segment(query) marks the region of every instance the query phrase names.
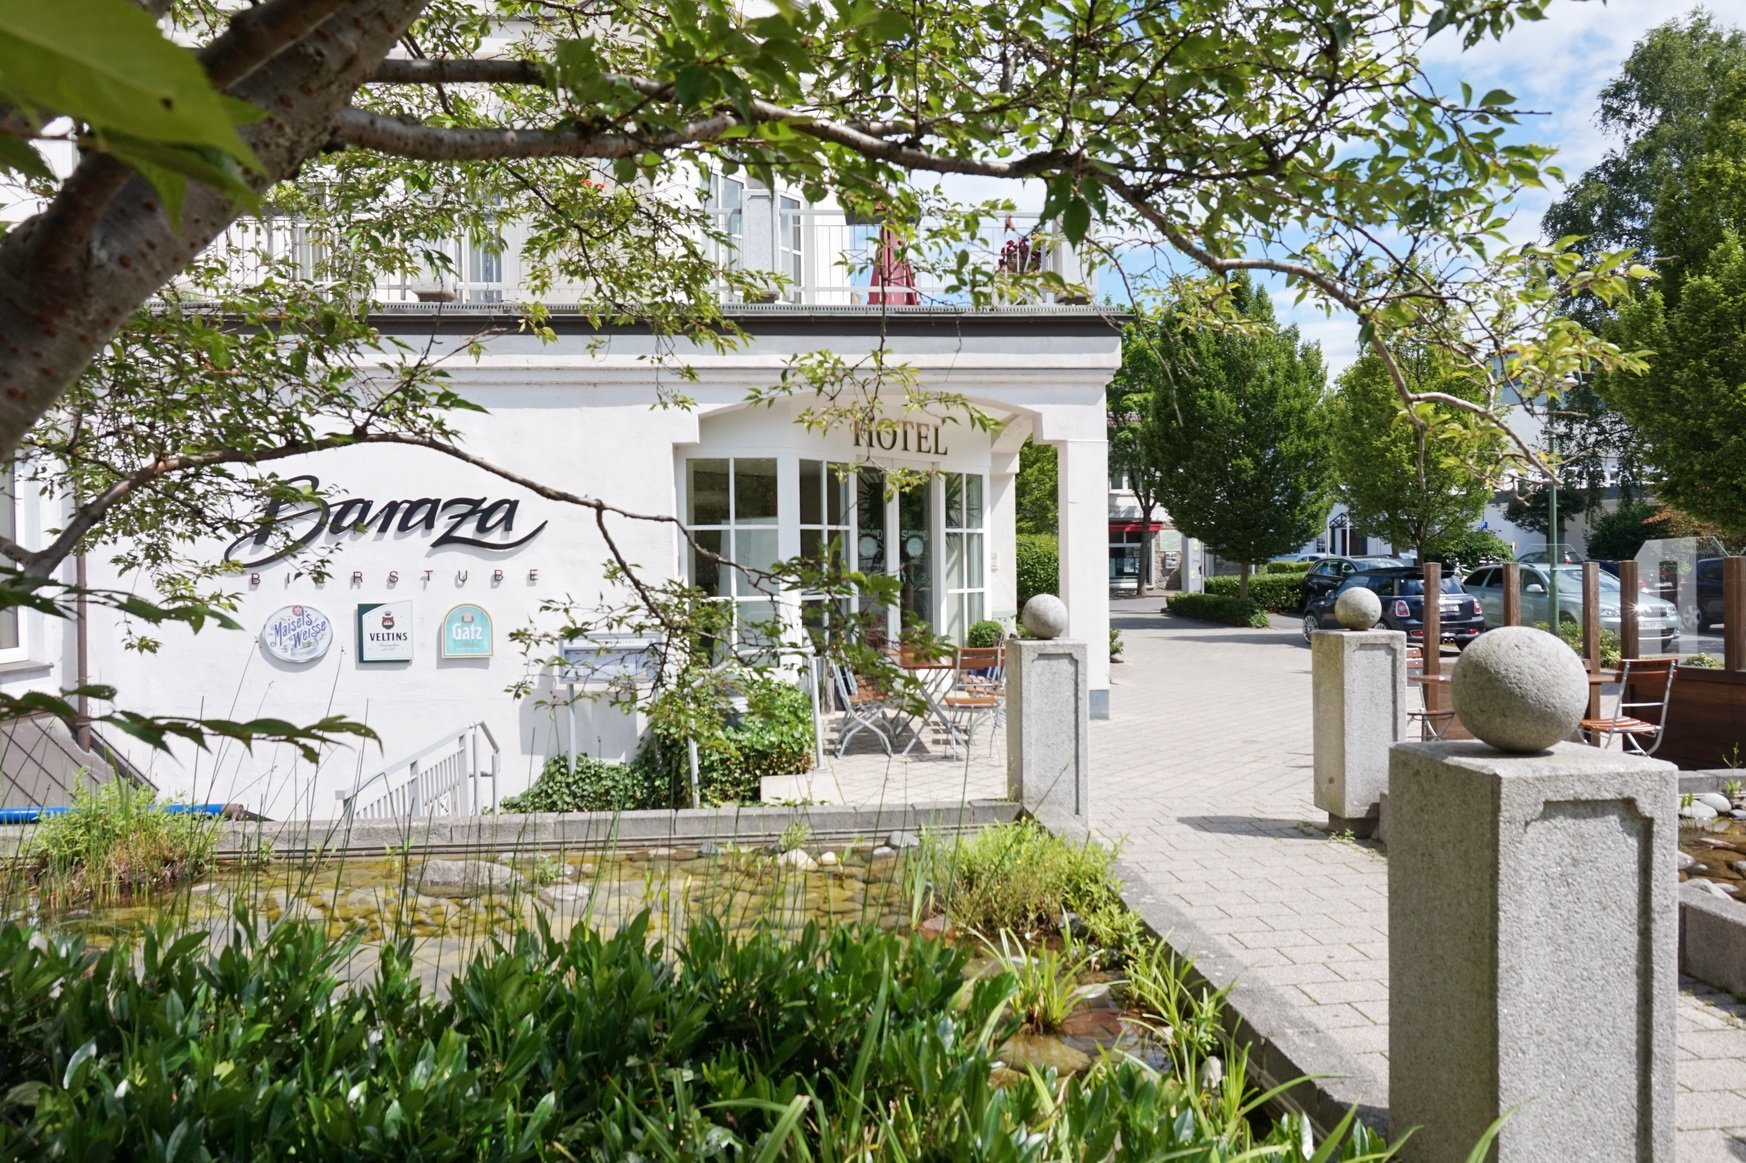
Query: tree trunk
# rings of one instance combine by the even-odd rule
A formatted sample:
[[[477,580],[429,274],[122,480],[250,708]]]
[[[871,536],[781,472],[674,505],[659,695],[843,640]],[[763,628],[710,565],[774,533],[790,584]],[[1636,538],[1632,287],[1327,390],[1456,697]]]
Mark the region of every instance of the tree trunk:
[[[212,188],[190,180],[178,222],[171,221],[161,195],[131,170],[103,154],[88,154],[43,210],[8,233],[0,244],[0,352],[0,435],[0,452],[9,457],[23,436],[81,374],[126,319],[237,219],[240,207]],[[222,34],[201,57],[215,77],[240,77],[227,91],[265,111],[264,119],[238,128],[261,162],[264,173],[247,175],[252,187],[261,191],[293,174],[331,140],[341,111],[430,0],[350,0],[312,32],[283,44],[262,45]],[[266,0],[253,14],[275,7],[294,8],[306,0]]]
[[[1250,562],[1244,561],[1239,564],[1239,588],[1238,595],[1241,600],[1247,600],[1249,596],[1249,583],[1252,566]]]

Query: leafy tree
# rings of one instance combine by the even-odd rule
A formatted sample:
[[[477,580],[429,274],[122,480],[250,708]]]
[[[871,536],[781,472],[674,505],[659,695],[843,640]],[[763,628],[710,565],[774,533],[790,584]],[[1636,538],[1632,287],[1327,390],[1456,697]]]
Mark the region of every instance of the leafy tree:
[[[1058,535],[1058,451],[1052,446],[1028,438],[1020,450],[1020,467],[1016,479],[1015,523],[1018,534]]]
[[[1645,542],[1662,535],[1662,508],[1648,501],[1627,501],[1612,511],[1598,515],[1590,525],[1587,537],[1587,553],[1590,559],[1620,561],[1634,559]]]
[[[1155,532],[1151,529],[1153,513],[1160,507],[1163,478],[1162,457],[1156,446],[1159,436],[1153,399],[1163,380],[1156,367],[1155,340],[1145,333],[1157,326],[1147,320],[1130,325],[1123,333],[1123,362],[1106,389],[1106,404],[1109,420],[1109,466],[1125,475],[1140,510],[1142,530],[1141,557],[1144,570],[1150,571],[1155,558]]]
[[[1541,183],[1547,151],[1505,140],[1514,101],[1507,92],[1440,94],[1427,81],[1411,48],[1429,32],[1475,42],[1540,14],[1548,0],[1359,0],[1332,9],[1273,0],[1151,0],[1119,10],[1038,0],[897,7],[858,0],[783,6],[749,17],[731,0],[580,3],[558,0],[263,0],[245,7],[167,0],[22,5],[0,20],[0,93],[8,102],[0,165],[29,185],[0,247],[0,450],[73,503],[66,533],[45,547],[0,540],[0,553],[31,578],[51,576],[73,552],[115,542],[177,602],[222,585],[177,550],[292,486],[271,473],[279,461],[359,442],[404,442],[469,461],[553,499],[615,513],[593,489],[559,490],[480,461],[458,446],[466,404],[444,386],[440,355],[398,350],[367,323],[376,285],[456,275],[456,244],[500,250],[512,224],[533,296],[574,298],[593,324],[642,324],[671,344],[733,345],[718,295],[767,293],[771,280],[736,268],[694,194],[705,174],[740,173],[905,223],[924,206],[908,175],[934,172],[1041,184],[1052,229],[1077,242],[1097,223],[1117,235],[1147,234],[1210,272],[1270,269],[1313,302],[1352,312],[1374,343],[1422,320],[1427,302],[1452,306],[1437,339],[1474,366],[1507,381],[1536,390],[1592,360],[1631,367],[1618,351],[1554,318],[1561,290],[1619,295],[1628,272],[1551,248],[1507,246],[1499,204],[1517,187]],[[816,391],[816,426],[865,421],[882,389],[939,409],[966,403],[915,391],[915,378],[878,360],[859,370],[804,360],[773,391]],[[932,257],[971,303],[994,302],[1000,275],[968,259],[966,244],[994,207],[940,207]],[[303,259],[288,263],[259,244],[261,219],[296,220]],[[50,140],[77,160],[69,173],[49,168],[36,144]],[[503,324],[549,334],[537,302]],[[617,572],[645,606],[659,603],[621,559]],[[680,638],[670,609],[654,620]]]
[[[1505,516],[1511,523],[1546,537],[1551,534],[1551,489],[1545,484],[1520,485],[1515,494],[1511,496],[1505,507]],[[1566,544],[1563,532],[1565,523],[1571,518],[1584,512],[1587,507],[1587,497],[1583,492],[1560,489],[1558,495],[1559,527],[1559,544]]]
[[[1423,427],[1411,423],[1403,411],[1379,357],[1369,353],[1355,362],[1340,378],[1332,406],[1334,471],[1338,482],[1337,497],[1345,502],[1354,524],[1398,547],[1413,546],[1421,562],[1440,556],[1444,542],[1473,528],[1494,492],[1492,481],[1503,446],[1502,437],[1473,414],[1430,404],[1420,405]],[[1409,342],[1397,346],[1395,360],[1415,388],[1475,401],[1483,398],[1485,386],[1432,346]]]
[[[1127,347],[1129,383],[1152,382],[1151,416],[1161,499],[1182,533],[1203,541],[1221,556],[1240,562],[1239,597],[1246,599],[1252,565],[1295,548],[1312,537],[1329,513],[1333,455],[1320,348],[1300,342],[1296,328],[1279,328],[1266,293],[1241,276],[1228,285],[1234,324],[1219,328],[1201,327],[1179,314],[1153,330],[1154,343],[1138,342]]]

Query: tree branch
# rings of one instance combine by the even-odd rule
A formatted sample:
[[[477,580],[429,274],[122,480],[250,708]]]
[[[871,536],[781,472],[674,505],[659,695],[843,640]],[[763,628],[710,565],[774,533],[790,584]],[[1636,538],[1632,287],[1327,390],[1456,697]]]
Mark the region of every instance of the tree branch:
[[[551,83],[549,72],[537,62],[509,59],[407,59],[395,58],[382,61],[367,82],[373,84],[425,84],[432,85],[473,83],[506,84],[549,87]]]
[[[201,50],[198,56],[214,86],[222,90],[246,78],[261,66],[304,38],[346,4],[348,0],[268,0],[235,14],[224,32]]]

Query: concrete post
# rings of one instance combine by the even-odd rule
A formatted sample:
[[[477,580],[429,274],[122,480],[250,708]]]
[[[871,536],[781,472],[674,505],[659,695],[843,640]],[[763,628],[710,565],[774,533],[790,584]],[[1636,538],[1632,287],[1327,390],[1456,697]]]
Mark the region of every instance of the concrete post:
[[[1491,1122],[1508,1111],[1494,1157],[1503,1162],[1674,1159],[1675,1009],[1677,994],[1676,777],[1671,764],[1563,742],[1536,754],[1505,754],[1477,742],[1400,744],[1391,753],[1389,801],[1389,1080],[1391,1137],[1417,1126],[1407,1150],[1422,1163],[1464,1160]]]
[[[1108,468],[1106,435],[1099,430],[1093,439],[1063,439],[1050,441],[1057,449],[1059,532],[1059,595],[1069,612],[1069,636],[1088,645],[1090,715],[1101,720],[1110,716],[1108,541]]]
[[[1070,820],[1081,827],[1089,826],[1089,735],[1088,652],[1086,642],[1071,639],[1010,640],[1006,648],[1008,797],[1044,820]]]
[[[1374,831],[1381,796],[1388,791],[1389,748],[1407,736],[1405,633],[1374,629],[1362,631],[1317,631],[1312,634],[1312,682],[1314,803],[1328,813],[1330,826],[1367,837]]]

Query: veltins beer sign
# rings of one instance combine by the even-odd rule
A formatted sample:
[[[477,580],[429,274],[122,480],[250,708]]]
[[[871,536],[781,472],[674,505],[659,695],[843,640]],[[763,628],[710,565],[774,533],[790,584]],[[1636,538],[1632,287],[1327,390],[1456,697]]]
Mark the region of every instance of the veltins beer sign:
[[[441,654],[443,658],[489,658],[493,652],[492,622],[489,614],[478,605],[465,603],[456,606],[449,611],[442,622]]]
[[[333,630],[331,622],[325,615],[311,607],[303,605],[291,605],[279,609],[269,617],[261,632],[260,640],[264,649],[273,657],[292,663],[312,662],[322,657],[331,645]]]
[[[413,659],[413,622],[412,601],[358,604],[357,611],[358,659],[360,663],[404,662]]]

